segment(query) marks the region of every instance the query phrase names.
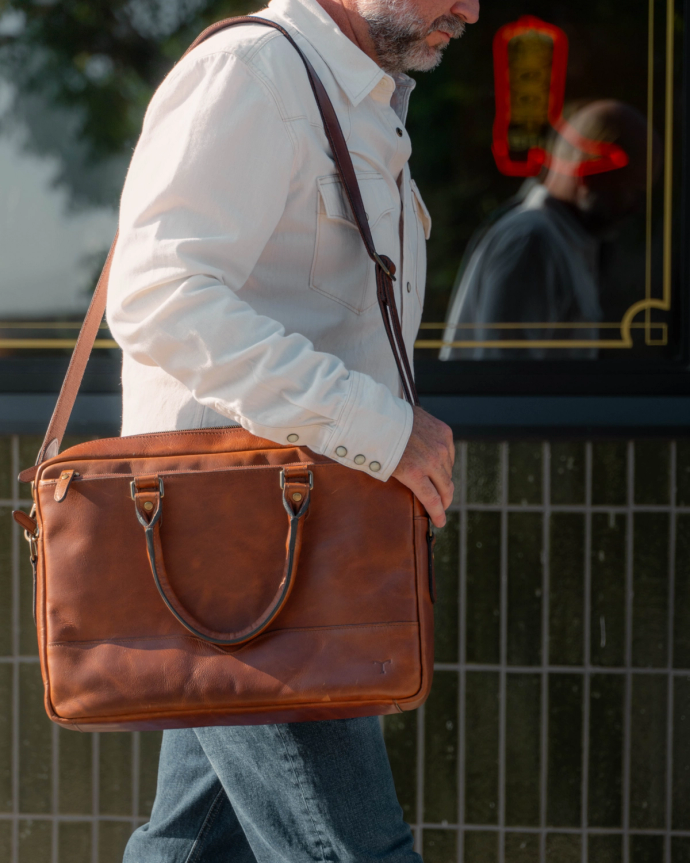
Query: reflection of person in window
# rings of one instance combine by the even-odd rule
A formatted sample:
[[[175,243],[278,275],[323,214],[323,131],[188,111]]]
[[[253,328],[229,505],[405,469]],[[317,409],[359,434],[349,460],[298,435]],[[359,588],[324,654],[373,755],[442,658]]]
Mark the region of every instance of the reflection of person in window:
[[[594,158],[559,136],[554,147],[552,166],[542,184],[536,184],[475,240],[462,268],[450,302],[444,341],[591,340],[599,338],[596,323],[602,321],[598,283],[600,242],[613,239],[626,220],[644,207],[647,172],[647,122],[637,110],[616,101],[597,101],[576,112],[568,123],[576,141],[615,143],[626,152],[628,165],[605,172],[588,174],[577,167]],[[477,347],[473,348],[441,348],[441,360],[465,358],[594,358],[597,350],[589,347],[555,348],[533,346],[526,348]],[[591,327],[529,327],[529,323],[565,323],[593,322]],[[490,324],[525,322],[524,327],[498,329]],[[655,163],[658,170],[659,140],[654,136]],[[457,324],[487,325],[457,328]]]

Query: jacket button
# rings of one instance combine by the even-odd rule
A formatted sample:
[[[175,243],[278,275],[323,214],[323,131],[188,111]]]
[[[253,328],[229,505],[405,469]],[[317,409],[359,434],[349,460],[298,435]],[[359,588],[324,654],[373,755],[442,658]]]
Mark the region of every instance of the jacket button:
[[[346,448],[342,446],[338,446],[335,451],[337,456],[342,457],[343,457],[347,456],[347,452],[348,452]]]
[[[397,126],[396,131],[398,137],[403,137],[403,132],[402,128],[398,127]]]
[[[363,454],[358,454],[354,459],[355,464],[360,465],[364,464],[366,460],[366,458]]]
[[[411,293],[412,287],[411,289],[411,284],[408,280],[406,287],[408,293]]]
[[[370,470],[374,472],[378,472],[381,468],[381,467],[380,463],[376,461],[372,461],[369,466]]]
[[[296,434],[292,433],[287,436],[287,441],[291,443],[295,443],[299,440],[299,436]]]

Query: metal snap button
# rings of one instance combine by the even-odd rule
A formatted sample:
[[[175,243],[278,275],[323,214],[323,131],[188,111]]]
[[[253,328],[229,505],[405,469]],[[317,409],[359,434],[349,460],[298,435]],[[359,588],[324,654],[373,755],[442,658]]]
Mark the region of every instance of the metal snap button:
[[[299,440],[299,436],[298,435],[293,433],[294,434],[289,434],[287,437],[287,441],[291,443],[295,443]]]
[[[398,127],[396,128],[396,132],[399,137],[403,137],[403,132],[402,128]]]
[[[364,464],[366,460],[366,458],[363,454],[359,454],[355,456],[354,460],[355,464],[360,465]]]
[[[374,472],[378,472],[381,468],[381,464],[380,463],[376,461],[372,461],[369,466],[370,470]]]
[[[348,456],[347,455],[347,449],[343,446],[338,446],[335,451],[337,456],[342,457]]]

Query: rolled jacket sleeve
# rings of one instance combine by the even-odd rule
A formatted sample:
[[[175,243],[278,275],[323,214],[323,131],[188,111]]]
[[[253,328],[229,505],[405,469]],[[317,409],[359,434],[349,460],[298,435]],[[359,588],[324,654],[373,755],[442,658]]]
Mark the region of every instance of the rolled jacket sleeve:
[[[129,172],[122,199],[119,240],[111,275],[107,313],[110,329],[125,353],[139,364],[159,367],[186,387],[197,402],[238,423],[252,433],[283,444],[296,433],[301,444],[380,479],[388,479],[404,451],[412,426],[412,408],[368,375],[348,369],[334,354],[316,350],[311,340],[296,332],[288,333],[279,321],[257,312],[241,292],[281,219],[290,190],[297,145],[270,88],[240,59],[226,52],[188,56],[164,82],[150,105]]]

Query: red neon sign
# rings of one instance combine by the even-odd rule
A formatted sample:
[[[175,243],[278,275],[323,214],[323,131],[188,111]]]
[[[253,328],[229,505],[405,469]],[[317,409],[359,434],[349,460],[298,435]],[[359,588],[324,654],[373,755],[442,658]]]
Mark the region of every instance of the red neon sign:
[[[534,16],[522,16],[519,20],[503,26],[496,33],[493,44],[496,110],[492,150],[497,167],[504,175],[527,177],[539,175],[543,167],[571,176],[584,176],[618,169],[628,164],[628,156],[620,146],[611,143],[593,141],[584,137],[562,117],[567,69],[568,39],[563,30]],[[550,126],[576,149],[593,158],[574,160],[554,159],[544,147]]]

